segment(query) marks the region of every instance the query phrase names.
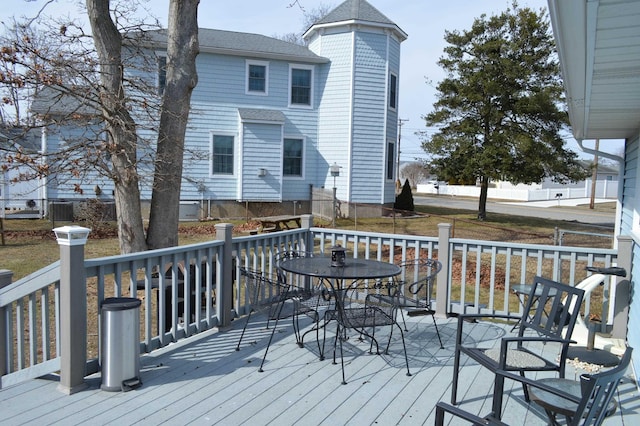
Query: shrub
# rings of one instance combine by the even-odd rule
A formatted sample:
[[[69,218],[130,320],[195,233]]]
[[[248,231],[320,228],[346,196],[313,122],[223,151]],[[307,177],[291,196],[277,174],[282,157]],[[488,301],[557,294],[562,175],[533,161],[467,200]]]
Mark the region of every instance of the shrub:
[[[415,211],[414,201],[413,199],[411,187],[408,178],[405,182],[399,195],[397,195],[394,205],[395,209],[404,211],[411,212]]]

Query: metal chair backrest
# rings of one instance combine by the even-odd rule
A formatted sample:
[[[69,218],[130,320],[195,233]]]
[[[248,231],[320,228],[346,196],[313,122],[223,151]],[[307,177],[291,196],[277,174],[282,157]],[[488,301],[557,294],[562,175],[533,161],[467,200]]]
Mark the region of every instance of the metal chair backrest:
[[[437,259],[422,259],[418,258],[412,260],[406,261],[398,265],[402,270],[400,276],[400,280],[408,286],[407,290],[414,294],[419,293],[425,285],[431,286],[442,267],[442,265]]]
[[[522,319],[519,324],[518,336],[523,336],[528,329],[534,331],[543,336],[554,338],[570,338],[572,332],[576,322],[584,295],[584,290],[541,277],[536,276],[526,302]]]
[[[276,269],[279,281],[283,283],[288,283],[286,272],[280,268],[280,263],[285,260],[294,258],[307,257],[313,257],[313,254],[314,253],[300,250],[281,250],[276,253],[275,257],[276,265]]]
[[[600,425],[603,421],[608,412],[609,405],[613,398],[619,383],[624,376],[630,363],[633,349],[628,346],[619,364],[615,367],[606,371],[592,375],[588,374],[582,374],[580,378],[582,393],[582,399],[577,408],[572,424],[579,425]]]
[[[240,267],[240,273],[244,278],[245,291],[248,297],[251,310],[260,310],[261,307],[271,306],[280,302],[287,297],[287,291],[286,286],[280,285],[278,282],[264,276],[262,272],[242,267]]]

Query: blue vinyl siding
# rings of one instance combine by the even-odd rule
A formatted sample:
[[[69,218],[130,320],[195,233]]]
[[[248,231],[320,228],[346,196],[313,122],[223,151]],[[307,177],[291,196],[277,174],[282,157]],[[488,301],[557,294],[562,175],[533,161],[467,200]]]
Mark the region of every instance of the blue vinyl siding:
[[[99,186],[102,193],[100,199],[113,199],[112,191],[114,187],[112,182],[108,177],[101,175],[92,167],[80,167],[76,170],[79,174],[78,176],[68,173],[57,175],[52,175],[47,178],[48,183],[47,188],[47,196],[52,199],[75,199],[96,198],[95,187]],[[97,136],[91,128],[75,128],[50,126],[47,130],[47,148],[49,152],[57,152],[63,150],[66,143],[71,146],[81,142],[86,138],[93,141]]]
[[[282,125],[276,124],[244,123],[242,135],[243,139],[242,145],[241,188],[240,200],[271,201],[281,201],[282,151]],[[267,170],[266,176],[258,177],[258,171],[261,167]]]
[[[385,114],[387,107],[388,70],[387,65],[387,35],[374,33],[358,32],[355,43],[357,53],[355,62],[353,119],[352,198],[352,202],[377,203],[381,201],[380,191],[386,179],[385,166],[385,157],[387,139],[386,130]],[[370,187],[378,187],[377,191],[372,191]]]
[[[633,266],[630,272],[632,293],[629,314],[629,322],[627,339],[630,346],[636,348],[640,348],[640,330],[637,326],[640,322],[640,299],[637,295],[640,284],[640,235],[634,234],[633,227],[634,209],[640,209],[638,201],[639,194],[636,185],[638,173],[638,167],[640,143],[639,138],[627,142],[625,149],[625,158],[624,183],[622,199],[622,209],[621,228],[620,233],[623,235],[630,235],[634,240],[634,245],[632,263]],[[634,351],[633,357],[633,361],[636,371],[640,371],[640,355],[639,351]]]
[[[352,37],[351,33],[324,35],[321,43],[317,44],[323,48],[315,53],[331,59],[331,67],[324,67],[318,70],[317,74],[320,82],[317,93],[321,94],[321,98],[318,111],[318,151],[316,171],[314,178],[315,182],[328,188],[333,186],[333,178],[330,177],[329,166],[335,162],[342,167],[340,177],[336,178],[337,196],[341,199],[348,199],[348,187],[347,180],[350,173],[349,165],[350,159],[350,147],[351,135],[350,128],[352,113],[351,109],[352,77],[353,60],[352,55]]]
[[[394,197],[394,183],[385,177],[386,143],[396,140],[398,114],[388,108],[388,74],[392,72],[398,77],[398,97],[400,84],[400,42],[385,29],[366,25],[338,25],[313,38],[309,49],[327,62],[314,57],[311,63],[306,63],[308,56],[302,55],[286,61],[282,55],[272,56],[268,52],[246,57],[240,50],[225,54],[203,50],[196,58],[198,82],[191,95],[191,111],[185,137],[185,153],[181,200],[310,200],[310,185],[332,187],[333,179],[329,173],[330,164],[338,163],[342,170],[336,182],[338,198],[345,201],[369,203],[392,202]],[[313,69],[312,93],[313,105],[309,108],[289,106],[291,68]],[[214,133],[234,137],[234,173],[229,175],[212,174],[212,140]],[[304,139],[303,176],[282,176],[282,149],[283,137]],[[240,108],[272,110],[282,114],[284,122],[241,123]],[[258,95],[247,91],[249,62],[265,65],[265,91]],[[150,199],[153,156],[146,152],[140,154],[144,161],[138,165],[144,172],[141,188],[142,199]],[[145,79],[154,85],[158,77],[157,57],[165,52],[149,50],[149,65],[146,74],[138,70],[132,77]],[[137,120],[146,120],[139,128],[140,136],[153,147],[157,137],[150,129],[157,129],[157,123],[133,111]],[[95,182],[100,182],[104,193],[111,193],[113,184],[108,180],[100,181],[96,175],[81,189],[92,196]],[[72,185],[55,184],[49,193],[72,198],[79,198]],[[270,171],[266,177],[259,178],[256,171],[262,167]],[[131,60],[139,62],[146,58],[131,56]]]

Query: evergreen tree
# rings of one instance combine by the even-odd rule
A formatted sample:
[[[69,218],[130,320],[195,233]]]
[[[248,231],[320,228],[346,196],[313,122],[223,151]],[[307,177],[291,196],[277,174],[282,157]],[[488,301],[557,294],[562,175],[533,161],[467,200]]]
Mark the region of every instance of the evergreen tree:
[[[576,153],[566,149],[560,133],[569,122],[554,42],[544,8],[537,13],[529,8],[519,8],[515,0],[511,7],[499,15],[488,17],[484,15],[475,20],[470,31],[445,31],[445,39],[448,45],[438,63],[448,74],[437,86],[438,98],[434,105],[434,110],[425,116],[427,126],[435,126],[439,131],[425,136],[421,147],[432,157],[431,171],[444,180],[452,182],[470,181],[480,183],[481,189],[478,212],[478,219],[485,219],[489,182],[493,180],[505,180],[515,184],[540,182],[547,176],[558,182],[576,181],[585,178],[587,172],[578,164]]]
[[[415,210],[414,201],[410,184],[408,179],[406,179],[404,184],[400,193],[396,198],[394,206],[395,209],[405,211],[412,212]]]

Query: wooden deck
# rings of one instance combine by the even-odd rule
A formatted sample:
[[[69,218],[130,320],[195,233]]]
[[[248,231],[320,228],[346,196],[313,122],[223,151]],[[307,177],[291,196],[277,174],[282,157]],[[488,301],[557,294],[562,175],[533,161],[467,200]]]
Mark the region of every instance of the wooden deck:
[[[100,375],[87,378],[88,389],[69,396],[57,391],[57,377],[43,378],[0,390],[0,422],[4,425],[35,424],[145,424],[294,425],[331,425],[342,424],[365,425],[431,425],[434,421],[434,404],[440,400],[449,401],[456,320],[438,320],[445,348],[440,350],[430,316],[408,318],[407,348],[412,376],[407,377],[399,339],[394,339],[389,355],[368,355],[368,345],[352,337],[345,346],[347,385],[341,385],[341,366],[332,364],[331,360],[319,361],[314,339],[309,334],[305,348],[297,348],[289,320],[282,325],[268,355],[264,373],[257,372],[269,334],[260,318],[253,318],[241,350],[236,353],[235,346],[244,320],[235,320],[233,328],[223,331],[211,331],[142,357],[142,387],[128,392],[108,392],[100,390]],[[476,414],[489,412],[492,376],[484,369],[468,362],[461,371],[461,407]],[[543,412],[525,403],[520,385],[514,385],[506,402],[504,420],[511,424],[544,425],[546,418]],[[620,386],[618,399],[621,406],[615,416],[608,419],[606,425],[640,424],[640,398],[629,370],[629,378]],[[510,327],[480,323],[472,325],[471,337],[484,343],[497,342],[500,336],[510,333]],[[574,371],[570,368],[566,377],[573,377]]]

